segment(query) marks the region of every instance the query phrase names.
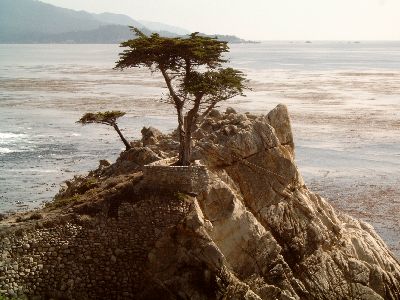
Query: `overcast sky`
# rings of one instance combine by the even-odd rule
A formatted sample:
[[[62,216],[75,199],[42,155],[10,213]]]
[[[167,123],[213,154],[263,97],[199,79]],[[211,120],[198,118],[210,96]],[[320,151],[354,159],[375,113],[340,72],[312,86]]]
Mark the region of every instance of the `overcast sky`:
[[[400,40],[400,0],[43,0],[41,1],[63,7],[92,12],[110,12],[127,14],[133,18],[161,22],[185,28],[191,31],[198,31],[209,33],[234,34],[246,39],[267,40]]]

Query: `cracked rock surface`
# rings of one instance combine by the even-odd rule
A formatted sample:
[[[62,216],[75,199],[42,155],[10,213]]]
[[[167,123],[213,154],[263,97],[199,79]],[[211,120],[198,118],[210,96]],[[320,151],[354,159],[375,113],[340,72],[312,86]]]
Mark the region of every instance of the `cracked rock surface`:
[[[225,114],[213,112],[202,123],[194,134],[195,139],[193,157],[207,167],[209,179],[199,193],[187,193],[179,190],[179,182],[174,183],[167,189],[147,185],[145,163],[171,157],[176,151],[175,135],[167,136],[157,132],[157,137],[137,147],[122,155],[116,164],[102,166],[84,179],[79,179],[79,190],[72,181],[67,190],[60,193],[54,203],[63,203],[42,210],[43,219],[35,220],[27,213],[17,225],[14,216],[2,221],[0,254],[3,260],[0,264],[0,292],[11,295],[80,299],[281,299],[400,299],[400,264],[370,225],[334,210],[327,201],[308,189],[295,164],[295,150],[288,109],[281,104],[265,116],[241,115],[230,109]],[[71,197],[71,190],[83,192],[77,196]]]

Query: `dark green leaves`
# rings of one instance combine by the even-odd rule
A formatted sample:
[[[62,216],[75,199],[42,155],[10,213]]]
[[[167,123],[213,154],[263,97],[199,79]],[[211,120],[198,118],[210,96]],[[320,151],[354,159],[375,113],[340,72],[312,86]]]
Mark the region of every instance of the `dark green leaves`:
[[[104,124],[109,125],[111,126],[115,124],[117,119],[125,115],[125,112],[119,111],[105,111],[107,112],[88,113],[84,114],[81,118],[81,119],[77,121],[77,123],[81,123],[83,125],[94,123]]]
[[[211,99],[221,101],[226,100],[238,95],[242,95],[245,88],[246,80],[242,72],[231,68],[222,68],[215,70],[207,71],[203,73],[199,72],[191,72],[187,78],[182,84],[182,89],[189,94],[191,94],[195,97],[201,96],[205,97],[204,102],[206,102]]]
[[[138,38],[121,43],[121,47],[128,48],[120,54],[120,59],[117,63],[116,67],[121,69],[133,67],[147,67],[153,71],[161,71],[169,89],[170,95],[176,105],[180,107],[188,102],[200,99],[202,103],[223,101],[239,95],[243,95],[243,91],[246,87],[246,81],[243,73],[232,68],[223,68],[222,65],[228,61],[223,58],[223,53],[230,51],[227,43],[210,37],[202,36],[197,32],[193,33],[187,38],[173,38],[161,37],[157,34],[153,34],[149,37],[136,28],[131,28]]]
[[[132,31],[136,34],[137,38],[121,43],[121,47],[129,48],[120,53],[120,60],[116,63],[116,68],[124,69],[124,68],[145,66],[150,68],[154,66],[163,68],[172,71],[184,71],[187,66],[198,66],[205,65],[210,68],[216,68],[226,61],[222,56],[223,52],[228,52],[229,47],[226,42],[220,41],[215,38],[200,36],[196,33],[191,34],[188,38],[173,38],[161,37],[155,33],[150,36],[146,36],[138,28],[132,28]]]
[[[120,54],[120,58],[115,67],[121,69],[136,67],[148,67],[152,72],[160,71],[164,79],[169,92],[167,98],[175,107],[178,119],[179,153],[179,165],[190,165],[192,131],[199,120],[203,118],[220,102],[242,94],[246,86],[246,80],[243,73],[232,68],[223,68],[223,64],[227,62],[222,55],[229,50],[227,43],[214,38],[203,36],[196,32],[185,38],[173,38],[161,37],[157,34],[146,35],[136,28],[131,28],[138,38],[121,43],[121,47],[128,48]]]

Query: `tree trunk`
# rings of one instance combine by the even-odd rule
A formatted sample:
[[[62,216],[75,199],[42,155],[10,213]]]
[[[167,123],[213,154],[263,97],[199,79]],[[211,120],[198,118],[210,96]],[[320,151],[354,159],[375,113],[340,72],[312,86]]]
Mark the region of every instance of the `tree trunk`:
[[[182,164],[183,166],[187,166],[190,165],[191,153],[192,147],[191,143],[192,125],[191,118],[188,116],[186,116],[184,120],[185,120],[185,130],[183,155],[182,160]]]
[[[128,142],[124,137],[121,132],[117,124],[115,122],[113,125],[114,128],[117,132],[120,137],[126,148],[126,150],[127,150],[131,149],[131,145]]]
[[[190,165],[191,160],[192,148],[192,133],[195,123],[196,125],[197,120],[197,116],[200,105],[200,102],[202,95],[201,95],[197,97],[196,98],[193,108],[189,111],[184,119],[184,127],[185,131],[184,142],[184,149],[182,158],[181,165],[187,166]]]
[[[178,125],[179,145],[179,151],[178,164],[180,165],[184,165],[185,147],[185,138],[186,134],[184,126],[184,121],[182,108],[177,107]]]
[[[200,123],[204,122],[203,121],[208,115],[211,111],[216,106],[217,102],[214,102],[209,105],[209,106],[203,113],[200,117],[198,121]]]
[[[166,83],[168,89],[174,103],[177,113],[178,120],[178,124],[179,146],[179,156],[178,165],[183,165],[184,161],[185,143],[185,131],[184,126],[183,109],[185,101],[180,99],[175,92],[172,84],[172,80],[171,79],[167,73],[166,69],[161,65],[159,67],[162,74]]]

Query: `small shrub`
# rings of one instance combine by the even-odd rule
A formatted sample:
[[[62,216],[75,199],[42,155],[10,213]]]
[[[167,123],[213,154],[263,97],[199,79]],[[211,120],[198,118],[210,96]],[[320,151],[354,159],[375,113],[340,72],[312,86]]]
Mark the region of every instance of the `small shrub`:
[[[29,216],[28,220],[38,220],[43,219],[43,215],[41,213],[37,212],[33,213],[33,214]]]
[[[176,199],[181,201],[185,201],[187,197],[185,194],[180,192],[176,192],[175,195]]]
[[[79,202],[82,200],[81,195],[77,194],[74,195],[74,196],[66,198],[56,199],[54,201],[46,203],[45,206],[47,208],[55,209],[67,206],[73,203]]]
[[[70,198],[77,194],[83,195],[84,194],[88,191],[93,189],[99,186],[99,184],[98,179],[94,177],[90,177],[74,176],[75,177],[71,180],[65,182],[67,186],[66,188],[61,189],[59,193],[53,198],[56,200],[61,200],[66,198]]]
[[[27,298],[12,297],[7,296],[3,295],[0,294],[0,300],[20,300],[25,299]]]
[[[43,219],[43,217],[41,213],[37,212],[36,212],[32,214],[27,216],[19,216],[16,218],[16,222],[25,222],[31,220],[38,220]]]

